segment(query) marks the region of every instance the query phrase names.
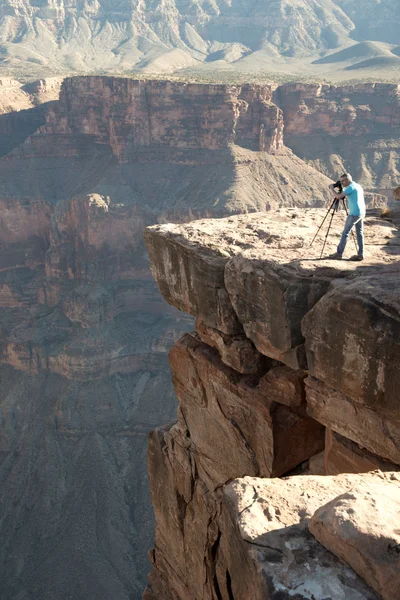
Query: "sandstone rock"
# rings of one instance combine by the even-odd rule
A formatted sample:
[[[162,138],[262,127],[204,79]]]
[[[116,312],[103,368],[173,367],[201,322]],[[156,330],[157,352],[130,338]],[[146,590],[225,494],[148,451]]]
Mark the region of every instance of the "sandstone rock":
[[[388,481],[381,473],[362,476],[342,475],[334,478],[328,477],[303,476],[269,480],[246,477],[233,482],[224,489],[222,514],[220,519],[221,541],[218,559],[222,567],[217,571],[221,597],[245,600],[261,600],[274,597],[283,599],[298,598],[310,600],[328,598],[339,600],[374,600],[379,597],[350,569],[315,540],[308,530],[308,523],[316,510],[337,496],[361,484],[368,490],[367,486]]]
[[[162,225],[150,227],[145,230],[145,239],[149,254],[153,275],[165,300],[170,304],[183,311],[198,317],[208,326],[219,330],[224,333],[233,334],[242,332],[242,328],[230,303],[228,295],[224,285],[224,269],[227,262],[227,257],[217,250],[212,250],[190,241],[193,226]],[[188,227],[188,236],[184,235]]]
[[[284,474],[323,448],[324,430],[318,423],[278,403],[285,395],[285,390],[289,391],[286,402],[296,408],[301,405],[304,395],[301,378],[289,375],[285,382],[286,372],[281,370],[277,372],[273,369],[266,381],[241,375],[223,364],[217,352],[190,335],[185,335],[170,352],[170,361],[175,389],[180,403],[179,418],[181,429],[187,428],[193,443],[198,472],[212,491],[242,473],[267,477]]]
[[[400,199],[400,186],[398,187],[394,190],[394,199],[397,201],[399,201]]]
[[[295,371],[286,366],[279,365],[271,367],[260,379],[259,386],[265,396],[277,403],[285,405],[301,412],[301,408],[304,408],[305,402],[304,374],[300,371]]]
[[[192,449],[192,441],[177,425],[154,431],[150,436],[149,449],[149,470],[152,495],[156,518],[155,548],[152,561],[156,570],[150,580],[150,589],[164,590],[165,582],[173,598],[212,598],[213,580],[210,573],[214,567],[212,549],[218,537],[218,528],[216,524],[220,502],[220,492],[210,492],[202,480],[197,477],[196,466]]]
[[[337,475],[341,473],[360,473],[373,471],[378,469],[382,471],[396,471],[399,467],[391,463],[384,461],[377,456],[360,447],[360,446],[327,428],[326,433],[324,460],[324,466],[327,475]]]
[[[391,484],[378,484],[351,490],[339,496],[318,510],[309,522],[309,529],[316,539],[342,560],[349,564],[377,593],[384,600],[393,600],[400,595],[400,537],[398,529],[400,514],[400,477]]]
[[[304,253],[325,213],[313,210],[298,212],[280,210],[272,215],[260,214],[244,215],[211,221],[198,221],[185,225],[165,225],[148,228],[145,234],[154,276],[165,299],[179,309],[199,317],[207,326],[228,334],[244,332],[260,353],[280,361],[295,369],[306,367],[301,326],[302,319],[327,291],[331,283],[338,279],[360,274],[357,264],[346,261],[318,261],[314,249],[309,250],[310,258],[306,260]],[[372,246],[388,235],[389,243],[396,238],[390,224],[370,219],[366,225],[366,237],[372,248],[367,260],[363,265],[363,273],[374,272],[379,264],[395,262],[394,257],[386,256]],[[341,232],[342,223],[335,221],[328,251],[333,250]]]
[[[265,370],[266,358],[257,351],[251,341],[244,334],[238,334],[231,336],[224,334],[216,329],[209,327],[198,317],[196,320],[196,330],[202,341],[208,345],[217,349],[223,363],[242,374],[259,373]]]
[[[319,422],[352,441],[374,454],[398,465],[400,464],[400,420],[387,417],[360,402],[349,397],[312,377],[308,377],[306,381],[307,413]]]
[[[372,277],[363,277],[336,287],[324,296],[312,310],[304,318],[302,328],[306,341],[306,348],[309,370],[313,376],[353,399],[357,405],[364,405],[385,419],[399,420],[398,398],[400,349],[399,342],[399,268],[394,264],[393,271],[379,271]]]
[[[226,147],[232,143],[255,150],[268,152],[279,150],[283,145],[283,122],[280,109],[272,102],[272,89],[270,85],[218,85],[206,86],[194,83],[184,84],[180,82],[107,77],[75,77],[66,79],[62,85],[58,110],[61,118],[67,115],[69,128],[96,136],[103,142],[110,143],[115,154],[122,159],[126,159],[133,148],[143,146],[169,146],[183,148],[198,148],[217,149]],[[106,111],[112,97],[118,98],[118,111],[126,115],[125,119],[119,119],[117,115],[109,117]],[[44,131],[54,131],[54,122],[59,120],[51,115]],[[187,98],[194,98],[191,103]]]

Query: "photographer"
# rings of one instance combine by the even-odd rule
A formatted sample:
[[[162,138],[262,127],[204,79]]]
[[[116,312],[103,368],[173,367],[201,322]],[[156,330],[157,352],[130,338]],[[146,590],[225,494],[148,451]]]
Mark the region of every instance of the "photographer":
[[[340,182],[342,189],[341,194],[335,191],[336,184],[331,184],[329,187],[338,201],[347,197],[348,203],[349,213],[347,217],[341,239],[335,254],[329,256],[328,258],[338,260],[342,259],[348,237],[353,227],[355,226],[358,246],[358,253],[349,259],[353,261],[362,261],[364,248],[363,223],[366,212],[363,188],[359,184],[352,181],[352,177],[349,173],[345,173],[340,178]]]

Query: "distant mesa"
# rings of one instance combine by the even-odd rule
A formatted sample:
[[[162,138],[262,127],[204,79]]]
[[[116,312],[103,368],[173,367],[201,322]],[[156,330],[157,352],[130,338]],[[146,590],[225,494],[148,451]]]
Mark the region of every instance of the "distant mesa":
[[[385,44],[381,44],[376,42],[367,41],[355,44],[347,48],[324,57],[313,62],[313,64],[329,64],[343,62],[351,63],[374,58],[379,57],[391,57],[391,52]]]
[[[400,57],[394,56],[377,56],[346,67],[345,69],[346,71],[357,70],[374,70],[392,69],[397,71],[400,67]]]

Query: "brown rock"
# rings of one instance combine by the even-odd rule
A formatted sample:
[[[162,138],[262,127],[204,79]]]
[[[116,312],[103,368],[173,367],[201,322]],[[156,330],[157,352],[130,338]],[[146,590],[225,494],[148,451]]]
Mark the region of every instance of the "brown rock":
[[[220,252],[190,241],[193,226],[162,225],[150,227],[145,230],[145,239],[149,254],[153,275],[165,300],[170,304],[183,311],[200,318],[204,324],[227,334],[233,334],[243,331],[234,312],[224,285],[224,269],[228,258]]]
[[[352,567],[377,593],[384,600],[394,600],[400,596],[400,537],[398,526],[400,515],[400,477],[392,483],[377,484],[352,490],[336,498],[318,510],[309,522],[309,529],[316,539],[333,553]]]
[[[343,436],[353,441],[370,452],[396,464],[400,464],[400,421],[388,418],[365,405],[361,401],[357,401],[332,388],[312,377],[308,377],[306,381],[307,413],[319,422],[332,429]]]
[[[325,465],[326,460],[325,455],[326,450],[310,458],[309,463],[307,474],[312,475],[327,475],[333,473],[327,473]]]
[[[54,116],[48,117],[45,132],[54,132],[54,127],[61,127],[63,114],[68,115],[68,127],[76,131],[97,136],[103,143],[108,141],[117,157],[126,158],[134,147],[157,145],[170,147],[218,149],[234,143],[257,150],[268,151],[279,150],[283,145],[283,121],[280,109],[272,103],[272,89],[270,85],[246,85],[240,86],[188,84],[169,81],[150,81],[111,77],[75,77],[65,79],[60,93],[60,105],[56,108],[60,115],[55,121]],[[109,118],[108,109],[114,98],[118,98],[118,107],[114,117]],[[122,119],[118,117],[120,113],[126,116]]]
[[[144,231],[154,276],[165,299],[179,309],[197,316],[208,326],[230,335],[244,332],[260,353],[280,361],[295,369],[306,367],[301,326],[302,319],[327,292],[332,280],[360,274],[356,263],[345,261],[318,261],[314,249],[308,250],[311,259],[306,259],[304,255],[325,212],[308,209],[300,213],[282,209],[272,215],[260,214],[243,215],[218,220],[196,221],[186,225],[166,225],[151,227]],[[388,244],[396,239],[391,224],[370,219],[366,225],[367,242],[377,245],[385,235],[390,238]],[[383,262],[394,263],[396,259],[383,255],[380,249],[371,247],[371,252],[363,266],[363,273],[374,272]],[[343,224],[338,219],[334,224],[327,252],[335,249]]]
[[[199,336],[204,343],[217,349],[223,363],[240,373],[246,374],[256,374],[265,370],[267,362],[266,358],[258,352],[251,341],[243,334],[238,334],[230,336],[208,326],[198,317],[196,320],[196,330]]]
[[[304,394],[300,379],[290,376],[285,385],[284,380],[285,371],[272,372],[269,382],[241,375],[223,364],[217,352],[190,335],[185,335],[170,352],[170,361],[175,389],[180,403],[180,428],[187,428],[195,448],[194,452],[200,476],[214,489],[241,474],[249,474],[266,477],[284,474],[323,448],[324,430],[318,423],[277,403],[282,397],[284,388],[289,390],[287,402],[297,408],[303,400]]]
[[[342,473],[360,473],[373,471],[378,469],[382,471],[395,471],[399,469],[398,465],[384,461],[379,457],[360,447],[360,446],[327,428],[326,433],[324,460],[325,471],[327,475],[336,475]]]
[[[221,535],[220,550],[217,558],[220,566],[217,572],[222,598],[239,598],[243,600],[262,600],[268,598],[312,600],[330,598],[337,600],[374,600],[378,598],[365,582],[314,539],[308,530],[308,522],[316,510],[340,494],[352,489],[355,485],[364,484],[367,491],[369,485],[386,481],[381,474],[371,474],[363,476],[345,475],[330,477],[302,476],[268,480],[248,477],[234,481],[225,488],[220,523]]]
[[[286,366],[281,365],[270,368],[265,375],[262,376],[259,383],[260,388],[265,395],[276,403],[285,405],[294,409],[299,408],[305,404],[305,396],[304,379],[305,375],[300,371],[295,371]]]
[[[313,376],[354,399],[356,403],[364,405],[384,418],[399,420],[400,416],[397,391],[400,384],[399,303],[399,268],[394,264],[393,271],[379,272],[375,276],[360,278],[356,281],[337,286],[322,298],[320,302],[304,318],[302,327],[306,342],[307,357],[310,371]]]
[[[212,549],[218,538],[218,528],[216,524],[220,503],[220,491],[212,493],[197,475],[192,441],[176,424],[155,431],[150,435],[149,448],[149,466],[150,484],[156,520],[155,547],[152,561],[155,568],[150,578],[150,587],[146,593],[150,594],[151,589],[158,593],[170,590],[173,598],[190,599],[200,597],[211,600],[214,582],[211,576],[214,558]]]
[[[281,86],[279,90],[279,104],[283,111],[285,128],[285,143],[299,156],[309,161],[322,171],[332,174],[335,180],[351,165],[353,177],[367,188],[387,189],[397,185],[396,157],[400,154],[399,138],[400,120],[400,95],[397,83],[355,83],[338,86],[323,84],[314,84],[294,83]],[[374,140],[371,144],[371,134]]]
[[[400,186],[398,186],[394,191],[394,198],[396,201],[400,201]]]

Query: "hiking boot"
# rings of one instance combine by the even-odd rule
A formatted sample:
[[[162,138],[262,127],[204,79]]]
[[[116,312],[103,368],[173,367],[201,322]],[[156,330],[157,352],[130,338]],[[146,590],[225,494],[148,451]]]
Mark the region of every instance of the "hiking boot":
[[[342,259],[342,255],[337,252],[333,254],[328,256],[327,258],[330,259],[336,260],[340,260]]]
[[[365,258],[361,255],[356,255],[352,256],[349,260],[352,261],[363,261],[364,259]]]

